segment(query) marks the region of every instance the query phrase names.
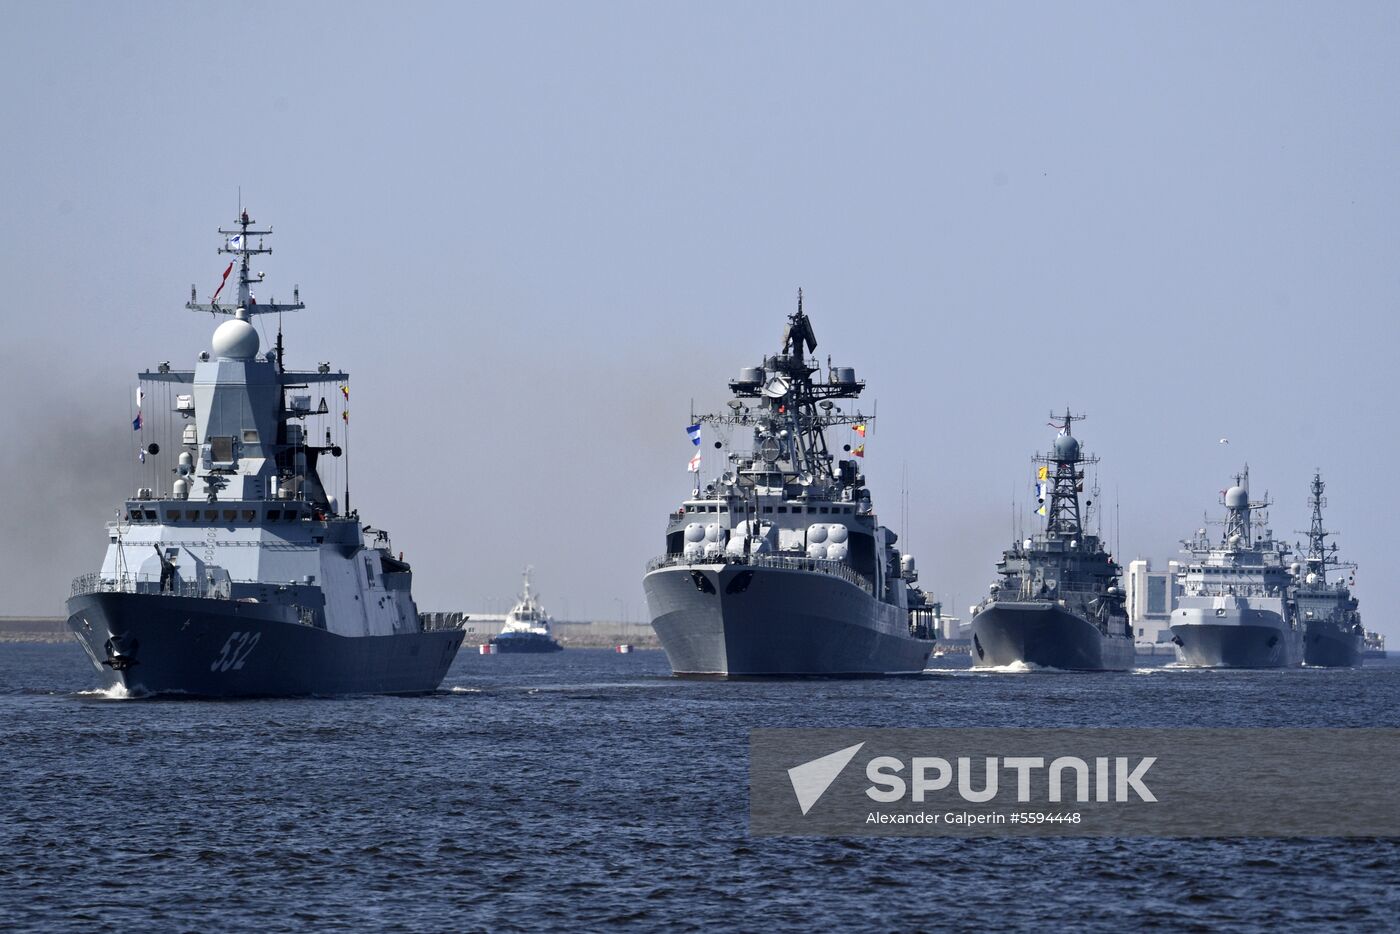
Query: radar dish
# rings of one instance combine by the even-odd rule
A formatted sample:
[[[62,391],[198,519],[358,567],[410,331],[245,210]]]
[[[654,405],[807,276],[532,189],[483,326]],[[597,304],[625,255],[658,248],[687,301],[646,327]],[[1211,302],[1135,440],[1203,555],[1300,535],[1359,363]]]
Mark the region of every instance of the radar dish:
[[[784,397],[789,393],[791,388],[790,383],[787,378],[781,375],[777,375],[768,380],[762,391],[764,396],[773,399],[780,399]]]

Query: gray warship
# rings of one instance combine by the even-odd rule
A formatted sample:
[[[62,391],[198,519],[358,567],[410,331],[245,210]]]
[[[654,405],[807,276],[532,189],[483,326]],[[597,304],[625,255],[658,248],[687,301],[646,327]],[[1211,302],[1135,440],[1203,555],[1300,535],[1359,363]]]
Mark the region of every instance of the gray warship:
[[[280,314],[304,308],[294,288],[292,304],[258,303],[252,289],[265,275],[250,272],[250,257],[271,253],[260,230],[244,210],[219,251],[232,257],[208,303],[197,303],[194,286],[186,308],[225,317],[192,371],[174,370],[167,364],[140,374],[134,430],[138,441],[139,474],[147,481],[107,527],[107,552],[100,570],[77,578],[67,602],[68,622],[106,688],[121,688],[133,694],[183,694],[218,697],[431,692],[438,687],[464,638],[461,629],[424,631],[411,593],[411,566],[393,553],[387,533],[364,524],[349,504],[348,461],[344,466],[344,504],[328,493],[320,469],[341,455],[348,430],[348,375],[322,363],[314,372],[284,369]],[[276,347],[261,356],[254,315],[279,315]],[[236,298],[223,305],[217,299],[235,265],[238,269]],[[337,419],[324,397],[313,407],[312,387],[325,386],[341,410]],[[333,442],[330,425],[338,425],[343,438]]]
[[[848,425],[862,439],[870,420],[856,412],[844,412],[836,403],[857,399],[864,385],[850,367],[829,367],[824,375],[809,355],[818,346],[799,291],[797,311],[789,317],[780,351],[730,381],[729,413],[692,417],[691,438],[699,446],[703,426],[752,432],[752,451],[728,453],[727,467],[714,483],[700,484],[700,451],[690,462],[697,479],[690,497],[668,518],[665,554],[649,563],[643,583],[653,627],[676,675],[726,677],[880,676],[923,672],[933,647],[933,608],[917,585],[915,560],[894,548],[898,536],[879,522],[857,460],[865,445],[841,447],[852,456],[837,458],[828,448],[827,429]]]
[[[992,585],[988,597],[979,605],[972,621],[972,660],[975,668],[1019,664],[1069,670],[1124,670],[1132,668],[1136,655],[1121,588],[1119,566],[1105,550],[1099,536],[1085,531],[1081,516],[1080,493],[1084,491],[1085,465],[1098,462],[1096,457],[1085,455],[1072,431],[1072,423],[1080,418],[1065,411],[1050,453],[1037,456],[1040,510],[1046,517],[1044,530],[1013,545],[996,566],[1001,579]]]
[[[1299,667],[1303,658],[1301,629],[1292,595],[1293,574],[1285,561],[1290,552],[1286,544],[1274,541],[1263,512],[1269,501],[1250,501],[1248,467],[1221,496],[1226,510],[1222,540],[1211,542],[1204,527],[1182,545],[1192,559],[1181,576],[1182,594],[1169,620],[1179,662],[1192,667],[1255,668]]]
[[[1356,567],[1338,560],[1337,545],[1326,542],[1333,533],[1323,527],[1322,509],[1326,504],[1324,494],[1325,486],[1318,471],[1312,480],[1309,500],[1312,516],[1308,539],[1308,547],[1293,594],[1304,629],[1304,664],[1319,667],[1361,667],[1364,655],[1366,634],[1361,622],[1357,599],[1352,596],[1348,582],[1339,576],[1335,581],[1329,580],[1328,571]]]

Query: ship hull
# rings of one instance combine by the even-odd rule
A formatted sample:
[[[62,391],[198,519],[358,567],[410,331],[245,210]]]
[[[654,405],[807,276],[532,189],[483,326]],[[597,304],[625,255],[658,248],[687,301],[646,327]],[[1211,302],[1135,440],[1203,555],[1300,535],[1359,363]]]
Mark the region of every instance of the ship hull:
[[[490,643],[498,654],[538,654],[562,651],[562,646],[550,637],[499,637],[492,639]]]
[[[1334,623],[1324,621],[1307,625],[1304,636],[1304,665],[1316,667],[1359,667],[1363,664],[1364,642],[1362,635],[1349,631]]]
[[[1066,670],[1130,670],[1135,662],[1135,646],[1126,633],[1121,637],[1105,636],[1093,623],[1054,604],[1034,602],[1012,603],[1000,602],[989,606],[974,617],[972,624],[972,660],[974,667],[992,667],[1022,664]]]
[[[1231,612],[1219,617],[1212,611],[1178,609],[1173,615],[1172,631],[1179,662],[1190,667],[1233,668],[1280,668],[1297,667],[1302,661],[1302,641],[1298,633],[1290,628],[1279,614],[1262,610],[1250,610],[1243,613]]]
[[[643,581],[652,623],[675,675],[697,677],[863,677],[918,674],[924,670],[935,643],[907,635],[907,614],[896,607],[880,603],[860,586],[835,576],[816,572],[739,564],[708,564],[668,567],[650,572]]]
[[[209,697],[286,696],[354,694],[418,694],[437,690],[460,646],[464,633],[456,629],[382,636],[344,637],[302,624],[292,618],[288,608],[275,605],[161,595],[103,592],[72,597],[68,602],[68,623],[107,688],[121,687],[134,694],[182,694]]]

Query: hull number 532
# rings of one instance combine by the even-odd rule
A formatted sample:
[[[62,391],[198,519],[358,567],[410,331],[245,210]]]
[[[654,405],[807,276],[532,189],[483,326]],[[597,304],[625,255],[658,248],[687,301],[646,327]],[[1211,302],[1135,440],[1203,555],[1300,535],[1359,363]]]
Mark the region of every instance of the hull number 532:
[[[235,632],[231,633],[224,645],[220,654],[211,664],[210,672],[226,672],[232,670],[241,670],[245,662],[260,639],[261,632]]]

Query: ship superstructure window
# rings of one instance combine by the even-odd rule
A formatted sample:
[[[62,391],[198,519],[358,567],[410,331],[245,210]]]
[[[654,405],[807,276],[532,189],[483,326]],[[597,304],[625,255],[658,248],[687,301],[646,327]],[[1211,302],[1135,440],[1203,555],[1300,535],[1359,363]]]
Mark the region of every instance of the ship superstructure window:
[[[237,510],[223,510],[223,519],[228,522],[234,522],[237,517]]]
[[[245,429],[242,434],[243,442],[248,443],[255,444],[259,443],[259,434],[257,430],[253,429],[249,430]]]
[[[187,510],[185,514],[186,521],[196,521],[199,517],[199,510]]]
[[[270,522],[279,521],[281,517],[281,510],[269,510],[267,514],[267,520]]]
[[[218,512],[215,510],[204,510],[204,520],[208,522],[216,521],[218,517]]]
[[[784,514],[788,512],[788,507],[784,506],[777,507],[777,512],[780,514]]]
[[[769,506],[762,507],[765,514],[771,514],[773,511],[773,507]]]

